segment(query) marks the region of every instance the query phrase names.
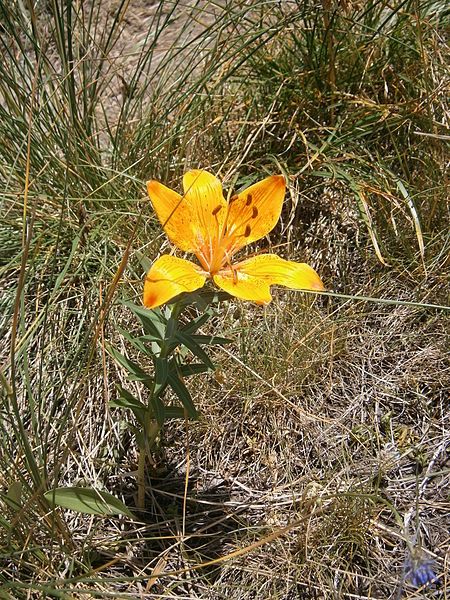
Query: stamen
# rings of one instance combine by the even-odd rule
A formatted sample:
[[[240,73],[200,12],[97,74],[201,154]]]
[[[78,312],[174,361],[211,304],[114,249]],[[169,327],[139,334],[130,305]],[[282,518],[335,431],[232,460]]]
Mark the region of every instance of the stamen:
[[[251,233],[251,229],[250,225],[247,224],[244,232],[244,237],[249,237],[250,233]]]
[[[238,195],[235,195],[231,196],[229,200],[229,204],[230,204],[234,202],[238,199]]]
[[[248,206],[250,206],[252,202],[252,196],[251,194],[247,194],[247,197],[245,205]]]
[[[221,211],[223,207],[220,205],[219,205],[213,209],[212,214],[214,216],[215,216]]]
[[[256,218],[258,215],[258,210],[256,206],[254,206],[252,210],[252,218]]]
[[[203,245],[199,244],[198,248],[197,248],[195,253],[199,261],[203,268],[207,271],[209,271],[210,267],[210,257],[207,256]]]

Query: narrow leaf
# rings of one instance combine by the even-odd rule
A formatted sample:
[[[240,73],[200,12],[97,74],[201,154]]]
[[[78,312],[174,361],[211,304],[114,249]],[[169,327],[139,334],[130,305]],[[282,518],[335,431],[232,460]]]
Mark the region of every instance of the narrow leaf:
[[[144,343],[143,336],[135,337],[131,336],[127,331],[120,327],[117,327],[117,329],[122,336],[134,347],[139,351],[150,357],[151,353]]]
[[[204,335],[196,334],[189,337],[198,344],[207,345],[222,345],[227,344],[232,342],[233,340],[226,338],[218,336]]]
[[[207,313],[203,313],[188,323],[181,329],[183,333],[188,334],[193,334],[203,325],[210,319],[211,315]]]
[[[201,292],[197,291],[182,295],[177,304],[183,309],[189,306],[195,306],[202,314],[206,312],[208,313],[209,317],[212,316],[212,310],[211,305],[225,300],[229,300],[231,297],[228,293],[219,291],[209,291],[202,289]]]
[[[153,382],[153,378],[144,371],[134,362],[129,359],[123,355],[115,348],[109,343],[105,343],[105,346],[108,352],[119,364],[125,368],[132,377],[129,379],[145,382],[143,383],[149,384]]]
[[[397,180],[397,186],[407,204],[413,220],[415,230],[420,252],[422,261],[424,261],[424,256],[425,252],[423,236],[422,230],[419,217],[416,208],[412,199],[406,188],[403,183],[399,180]]]
[[[165,332],[165,339],[169,339],[174,337],[174,335],[177,329],[177,323],[175,319],[171,317],[168,319],[167,326]]]
[[[369,233],[372,243],[374,249],[378,259],[384,266],[389,266],[382,254],[380,248],[377,235],[370,212],[369,207],[365,195],[361,189],[357,186],[352,188],[360,210],[360,213]]]
[[[8,496],[8,494],[0,494],[0,499],[10,508],[14,511],[17,511],[22,508],[22,507],[19,501]]]
[[[158,336],[151,334],[146,334],[144,335],[134,339],[141,341],[142,342],[157,342],[158,344],[158,353],[161,346],[161,345],[163,341],[159,335]]]
[[[148,273],[152,265],[152,261],[145,255],[141,252],[137,250],[136,251],[135,253],[139,261],[139,262],[143,269],[145,273]]]
[[[127,390],[123,388],[119,385],[116,386],[120,394],[120,397],[116,399],[110,400],[109,405],[112,407],[118,407],[130,409],[133,413],[140,424],[143,426],[145,421],[145,415],[146,409],[145,405],[136,398]]]
[[[211,360],[199,344],[198,344],[193,340],[191,335],[186,335],[181,332],[176,332],[175,337],[178,341],[188,348],[196,357],[203,361],[205,365],[206,365],[213,370],[214,366]]]
[[[191,363],[189,364],[182,365],[178,367],[177,366],[179,374],[183,377],[187,377],[192,375],[204,373],[212,370],[207,366],[202,363]]]
[[[18,505],[22,504],[21,503],[22,492],[23,486],[21,482],[19,481],[13,481],[9,486],[7,492],[7,497],[11,500]]]
[[[124,305],[130,309],[137,317],[140,321],[146,334],[152,335],[161,340],[163,340],[165,336],[166,322],[159,309],[150,310],[137,306],[130,302],[124,302]]]
[[[179,406],[175,406],[171,405],[172,406],[166,406],[165,409],[165,418],[168,419],[184,419],[185,417],[185,409]]]
[[[162,426],[164,423],[164,405],[160,397],[152,394],[149,400],[154,416],[159,425]]]
[[[145,409],[145,405],[132,394],[121,386],[117,384],[117,388],[120,394],[120,398],[116,400],[111,400],[109,404],[114,407],[114,406],[118,406],[132,408],[136,408]],[[118,400],[120,400],[120,404],[116,404]]]
[[[58,506],[76,511],[76,512],[106,516],[107,515],[123,514],[133,518],[133,515],[125,505],[125,504],[111,494],[91,488],[73,487],[66,487],[48,491],[44,495],[47,501],[54,507]]]
[[[168,371],[169,373],[167,359],[155,357],[153,360],[155,372],[155,383],[153,392],[150,396],[150,403],[154,413],[154,415],[159,425],[164,425],[164,406],[160,398],[161,394],[166,387],[168,382]]]
[[[160,394],[162,390],[166,387],[169,370],[168,360],[166,358],[154,357],[153,359],[155,374],[155,387],[154,391],[155,395]]]
[[[180,378],[175,374],[171,373],[168,378],[169,384],[183,405],[186,409],[189,417],[195,420],[198,419],[198,414],[193,403],[191,396],[188,390]]]

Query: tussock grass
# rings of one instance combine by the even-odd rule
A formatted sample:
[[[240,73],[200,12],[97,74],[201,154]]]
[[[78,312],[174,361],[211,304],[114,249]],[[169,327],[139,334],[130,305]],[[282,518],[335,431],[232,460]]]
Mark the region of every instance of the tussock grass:
[[[149,7],[140,2],[0,2],[0,164],[2,219],[0,231],[1,314],[0,527],[0,596],[7,598],[346,598],[447,597],[449,396],[448,313],[423,305],[449,306],[449,217],[444,173],[448,138],[448,12],[444,2],[302,2],[231,4],[164,2]],[[216,352],[217,373],[196,377],[191,390],[203,418],[195,423],[172,422],[163,430],[151,470],[147,505],[138,522],[50,510],[42,492],[60,485],[85,485],[107,490],[134,507],[137,452],[122,413],[108,405],[124,375],[105,353],[105,339],[132,355],[116,327],[137,328],[119,300],[140,298],[145,259],[153,259],[166,244],[145,197],[145,180],[155,176],[176,189],[185,168],[204,167],[223,176],[226,186],[243,187],[267,173],[284,172],[290,185],[280,226],[255,249],[272,246],[282,255],[314,264],[330,290],[359,298],[331,297],[276,291],[274,303],[263,309],[237,302],[224,303],[206,331],[231,337],[235,343]],[[441,586],[438,590],[415,591],[405,577],[410,553],[434,559]],[[408,301],[413,305],[384,305],[363,297]]]

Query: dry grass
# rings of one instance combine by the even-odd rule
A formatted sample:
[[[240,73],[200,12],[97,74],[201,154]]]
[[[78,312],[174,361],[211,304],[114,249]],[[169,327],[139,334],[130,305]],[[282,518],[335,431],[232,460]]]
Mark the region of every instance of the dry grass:
[[[144,525],[105,530],[88,530],[90,552],[97,552],[95,566],[102,565],[102,579],[126,572],[143,583],[111,584],[119,597],[133,597],[147,582],[156,565],[163,565],[162,571],[179,571],[177,577],[158,577],[148,597],[210,598],[326,598],[330,597],[392,598],[401,585],[409,542],[416,539],[436,561],[438,573],[444,574],[448,541],[447,450],[449,441],[447,394],[450,384],[450,365],[445,350],[445,321],[439,315],[423,318],[423,312],[341,303],[306,302],[292,294],[279,294],[276,302],[263,312],[247,307],[228,307],[220,322],[237,343],[216,357],[221,377],[199,378],[196,399],[203,419],[187,429],[173,422],[167,426],[160,451],[156,454]],[[84,473],[83,481],[121,493],[132,506],[134,458],[115,419],[95,433],[96,416],[88,411],[79,423],[78,447],[73,448],[72,471]],[[419,597],[406,583],[405,597]],[[107,568],[108,557],[114,560],[114,566]],[[278,530],[282,533],[273,540],[270,535]],[[198,567],[217,559],[213,566]],[[91,443],[101,438],[101,448]],[[283,527],[294,524],[287,533]]]

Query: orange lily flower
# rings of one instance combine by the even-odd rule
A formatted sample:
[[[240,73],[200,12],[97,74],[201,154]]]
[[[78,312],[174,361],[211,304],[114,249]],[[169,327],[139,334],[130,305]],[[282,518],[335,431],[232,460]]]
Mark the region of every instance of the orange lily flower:
[[[154,209],[167,235],[173,244],[183,251],[195,254],[201,265],[170,255],[164,255],[156,260],[147,274],[144,287],[143,302],[146,307],[155,308],[167,302],[182,292],[191,292],[203,286],[207,278],[212,278],[218,287],[238,298],[264,304],[271,301],[270,285],[276,284],[295,289],[324,290],[323,283],[315,271],[309,265],[285,260],[274,254],[263,254],[254,256],[237,263],[232,262],[234,255],[246,245],[264,237],[275,227],[280,215],[285,194],[285,181],[282,175],[271,176],[253,185],[226,201],[223,195],[222,184],[214,175],[202,170],[191,170],[183,176],[184,195],[181,195],[153,179],[147,183],[148,193]]]

